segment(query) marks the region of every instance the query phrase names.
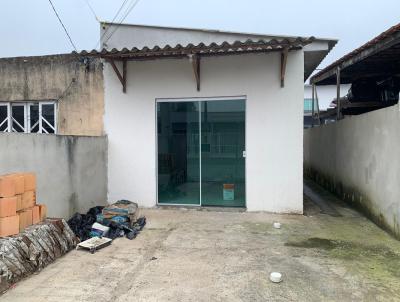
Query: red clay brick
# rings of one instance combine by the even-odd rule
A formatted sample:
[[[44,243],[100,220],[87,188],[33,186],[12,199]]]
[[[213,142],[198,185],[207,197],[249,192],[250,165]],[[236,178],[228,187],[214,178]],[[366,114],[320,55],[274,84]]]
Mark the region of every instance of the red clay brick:
[[[33,217],[32,213],[32,209],[27,209],[17,212],[19,216],[19,231],[21,232],[27,227],[31,225],[32,225],[32,217]]]
[[[23,173],[24,179],[24,191],[35,191],[36,189],[36,177],[35,173]]]
[[[40,218],[40,212],[39,205],[38,207],[37,205],[32,208],[32,224],[35,224],[40,222],[41,221]]]
[[[0,179],[0,197],[12,197],[16,194],[15,189],[15,184],[13,180],[13,179],[3,176],[1,176]]]
[[[19,233],[19,216],[17,215],[13,216],[0,218],[0,237],[10,236],[11,235],[15,235]]]
[[[16,211],[19,211],[23,209],[22,198],[22,194],[17,194],[19,195],[15,195],[15,196],[17,199]]]
[[[38,204],[39,208],[40,217],[40,221],[44,221],[47,217],[47,206],[44,204]]]
[[[17,201],[17,197],[6,197],[4,198],[0,198],[0,215],[1,219],[3,217],[15,216],[16,214]]]
[[[13,179],[15,186],[15,194],[20,194],[24,193],[25,189],[25,178],[23,174],[19,173],[11,173],[13,174],[9,174],[5,175],[5,177]]]
[[[36,197],[35,191],[27,191],[22,194],[22,209],[25,209],[33,207],[35,205]]]

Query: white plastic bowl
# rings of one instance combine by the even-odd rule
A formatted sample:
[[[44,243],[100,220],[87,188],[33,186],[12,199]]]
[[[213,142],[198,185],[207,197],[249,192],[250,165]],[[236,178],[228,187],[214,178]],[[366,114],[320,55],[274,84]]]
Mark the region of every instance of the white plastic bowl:
[[[278,283],[282,281],[282,274],[278,272],[272,272],[270,275],[270,280],[275,283]]]
[[[275,229],[280,229],[281,227],[281,223],[277,222],[275,222],[274,221],[273,226]]]

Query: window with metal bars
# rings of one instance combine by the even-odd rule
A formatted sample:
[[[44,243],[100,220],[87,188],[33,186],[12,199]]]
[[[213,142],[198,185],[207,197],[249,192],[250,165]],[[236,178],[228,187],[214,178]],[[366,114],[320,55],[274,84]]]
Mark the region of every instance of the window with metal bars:
[[[0,102],[0,132],[10,132],[33,133],[57,134],[57,103],[53,101],[49,102]]]

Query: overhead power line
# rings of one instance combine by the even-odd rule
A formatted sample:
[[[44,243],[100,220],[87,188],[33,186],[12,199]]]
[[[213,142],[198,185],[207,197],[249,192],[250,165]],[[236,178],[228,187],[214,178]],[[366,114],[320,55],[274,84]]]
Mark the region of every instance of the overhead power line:
[[[123,2],[116,13],[111,22],[111,23],[115,23],[114,22],[127,2],[129,0],[124,0]],[[94,48],[98,48],[97,47],[101,42],[101,41],[106,35],[108,33],[109,27],[107,27],[101,36],[99,40],[94,47]]]
[[[77,52],[78,52],[76,47],[71,38],[71,37],[68,32],[66,28],[58,14],[51,0],[49,0],[49,2],[54,12],[63,28],[71,44],[75,50]]]
[[[116,25],[114,29],[107,38],[104,42],[104,43],[108,42],[108,41],[116,31],[126,18],[130,13],[136,6],[139,2],[141,0],[137,0],[134,2],[132,2],[131,6],[127,8],[124,15],[123,16],[119,21],[117,25]]]
[[[113,23],[123,8],[128,1],[129,0],[124,0],[122,4],[114,17],[111,22],[112,23]]]
[[[100,22],[100,21],[95,12],[92,6],[90,5],[89,0],[84,0],[92,13],[96,20],[96,21]]]

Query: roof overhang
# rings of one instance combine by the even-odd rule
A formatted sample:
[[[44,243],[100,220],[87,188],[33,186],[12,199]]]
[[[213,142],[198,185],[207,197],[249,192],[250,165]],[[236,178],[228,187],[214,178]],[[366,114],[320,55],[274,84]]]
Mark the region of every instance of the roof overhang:
[[[100,51],[94,50],[89,52],[85,51],[79,53],[84,56],[97,56],[105,59],[121,61],[126,60],[150,60],[166,58],[183,58],[194,55],[199,56],[212,56],[235,55],[254,53],[263,53],[277,51],[283,52],[304,49],[304,81],[308,78],[337,42],[337,40],[327,39],[320,39],[312,37],[300,37],[269,35],[201,29],[168,27],[142,25],[118,24],[103,22],[101,26],[101,43],[104,48]],[[107,30],[112,33],[111,38],[107,38]],[[125,47],[131,45],[135,47]]]
[[[134,60],[152,60],[166,58],[189,58],[192,63],[198,92],[200,89],[200,58],[207,56],[212,56],[235,55],[253,53],[260,53],[278,51],[281,53],[281,58],[280,77],[281,87],[285,86],[285,78],[287,59],[289,51],[298,50],[311,43],[315,39],[312,37],[307,39],[301,38],[292,39],[286,38],[282,40],[273,39],[268,41],[260,40],[256,41],[248,40],[244,42],[236,41],[232,43],[224,42],[220,44],[214,43],[207,45],[203,43],[196,45],[190,44],[183,46],[179,44],[172,47],[168,44],[163,47],[155,46],[153,48],[145,47],[140,49],[135,47],[131,49],[125,48],[119,50],[115,48],[111,50],[104,49],[101,51],[94,50],[90,52],[83,51],[78,55],[85,56],[95,56],[100,57],[106,60],[110,63],[114,70],[123,87],[123,92],[126,92],[126,79],[127,61]],[[115,61],[122,61],[122,74],[116,65]]]
[[[230,43],[226,41],[220,44],[214,43],[207,45],[203,43],[196,45],[190,43],[184,46],[180,44],[172,46],[168,45],[168,44],[163,47],[157,46],[150,48],[146,46],[140,49],[136,47],[119,49],[114,48],[110,50],[104,49],[100,51],[94,50],[89,52],[85,51],[78,53],[83,56],[99,56],[105,59],[124,60],[150,60],[154,59],[187,57],[189,55],[210,56],[227,55],[231,55],[247,53],[255,53],[275,51],[281,51],[285,49],[290,51],[300,49],[314,41],[314,37],[306,38],[299,38],[292,39],[286,38],[281,40],[273,39],[268,41],[262,40],[254,41],[249,39],[243,42],[237,41]]]
[[[315,70],[325,58],[331,50],[336,44],[337,40],[320,39],[316,39],[311,43],[304,47],[304,73],[305,75],[304,80],[308,79]]]
[[[351,83],[360,78],[371,77],[378,79],[384,79],[390,76],[396,75],[400,75],[400,24],[392,27],[375,38],[336,61],[312,77],[310,82],[319,85],[327,85],[336,84],[336,73],[340,69],[340,83],[345,84]]]

